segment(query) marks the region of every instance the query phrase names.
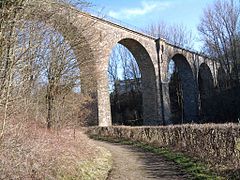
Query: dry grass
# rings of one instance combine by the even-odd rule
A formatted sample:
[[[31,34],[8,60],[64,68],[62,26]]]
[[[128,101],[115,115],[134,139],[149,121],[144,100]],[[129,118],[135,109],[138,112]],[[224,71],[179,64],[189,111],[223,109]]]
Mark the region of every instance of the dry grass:
[[[93,161],[98,157],[102,150],[98,148],[80,131],[76,131],[76,134],[72,129],[67,129],[56,131],[50,131],[38,124],[32,123],[20,123],[12,122],[11,125],[8,125],[6,133],[0,145],[0,179],[69,179],[65,177],[82,177],[79,170],[84,163]]]

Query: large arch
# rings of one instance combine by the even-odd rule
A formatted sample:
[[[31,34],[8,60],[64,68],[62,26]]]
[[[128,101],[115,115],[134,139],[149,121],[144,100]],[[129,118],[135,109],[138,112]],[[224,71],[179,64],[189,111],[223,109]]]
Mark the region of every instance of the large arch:
[[[198,74],[198,84],[200,100],[200,116],[202,120],[207,120],[211,117],[207,117],[206,112],[209,107],[208,104],[209,99],[214,95],[214,84],[213,77],[211,71],[209,67],[206,63],[202,63],[200,66]]]
[[[96,71],[96,53],[93,51],[97,51],[97,47],[99,40],[99,36],[94,36],[97,31],[95,27],[96,22],[83,16],[75,9],[71,6],[62,4],[62,3],[51,0],[47,2],[44,2],[40,0],[35,0],[31,1],[27,1],[23,3],[24,8],[19,12],[19,19],[25,22],[25,21],[29,21],[35,23],[42,23],[60,33],[70,46],[74,53],[79,63],[80,69],[81,92],[91,95],[94,100],[87,106],[95,110],[92,114],[89,115],[93,123],[92,125],[97,125],[98,116],[98,110],[99,104],[97,90],[98,86],[96,86],[97,82]]]
[[[177,85],[173,86],[172,86],[170,81],[169,87],[170,97],[171,113],[173,113],[173,108],[172,104],[174,103],[174,98],[180,98],[181,104],[179,108],[182,109],[179,111],[181,111],[174,123],[186,123],[197,122],[198,120],[198,107],[197,88],[193,73],[191,67],[188,62],[186,58],[181,54],[175,54],[172,58],[172,59],[175,64],[175,76],[174,80]],[[182,94],[180,96],[176,94],[177,92],[173,89],[171,88],[178,88],[178,93]]]
[[[156,79],[154,67],[153,63],[147,51],[142,44],[138,41],[134,39],[130,38],[124,38],[117,42],[127,48],[132,54],[134,58],[135,58],[140,70],[141,74],[142,91],[143,105],[143,124],[146,125],[158,125],[161,123],[158,121],[157,104],[157,94]]]
[[[213,76],[209,67],[206,63],[202,63],[200,66],[198,76],[198,83],[200,95],[201,97],[205,97],[212,96],[213,91],[214,87]]]
[[[88,19],[83,16],[79,16],[78,11],[71,6],[64,4],[60,2],[56,2],[55,0],[51,0],[47,2],[44,2],[40,0],[35,0],[31,1],[25,1],[23,11],[19,12],[21,13],[20,18],[30,21],[38,23],[39,22],[45,24],[60,33],[69,44],[73,50],[76,57],[81,67],[81,78],[82,90],[85,92],[96,91],[95,62],[96,64],[94,51],[97,47],[98,37],[93,35],[96,33],[95,22]]]

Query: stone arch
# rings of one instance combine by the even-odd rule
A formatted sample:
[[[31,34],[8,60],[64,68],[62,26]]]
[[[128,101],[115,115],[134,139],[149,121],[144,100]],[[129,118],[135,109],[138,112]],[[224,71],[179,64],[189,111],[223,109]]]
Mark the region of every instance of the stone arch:
[[[213,91],[214,87],[214,85],[213,76],[209,67],[206,63],[202,63],[200,66],[198,74],[198,84],[200,95],[201,97],[205,97],[212,96]]]
[[[143,45],[138,41],[134,39],[130,38],[125,38],[118,41],[118,43],[122,45],[128,49],[132,54],[134,58],[135,58],[141,73],[142,90],[143,104],[143,120],[144,120],[143,124],[146,125],[159,125],[158,119],[157,106],[157,92],[156,79],[154,66],[149,54]]]
[[[177,101],[180,101],[181,105],[180,110],[181,110],[180,114],[174,121],[174,123],[186,123],[197,122],[198,120],[198,107],[197,88],[194,76],[190,65],[186,58],[186,57],[181,54],[175,54],[172,58],[172,59],[175,64],[175,72],[174,70],[175,75],[173,75],[174,79],[174,80],[177,85],[172,85],[172,80],[170,81],[169,88],[170,98],[171,112],[173,116],[173,108],[172,104],[176,101],[174,98],[181,98]],[[177,92],[172,88],[177,88],[179,92],[181,97],[178,97]]]
[[[76,57],[80,65],[81,72],[81,86],[83,87],[83,91],[88,92],[93,90],[96,91],[95,85],[96,83],[95,73],[95,65],[93,49],[97,48],[93,45],[97,40],[96,36],[94,36],[96,30],[94,26],[95,22],[92,21],[86,17],[82,16],[79,12],[70,6],[64,6],[62,3],[51,0],[47,2],[43,2],[38,0],[27,2],[23,5],[27,7],[21,12],[26,20],[34,22],[40,22],[50,27],[60,33],[69,44],[73,50]],[[91,31],[88,29],[91,28]]]
[[[90,94],[94,100],[87,105],[93,109],[97,109],[98,103],[97,97],[96,74],[96,66],[95,68],[96,60],[96,55],[93,50],[97,51],[96,50],[96,42],[98,42],[98,37],[94,35],[96,31],[95,27],[95,22],[82,15],[75,9],[70,6],[64,6],[60,3],[52,1],[44,2],[36,0],[32,1],[28,1],[24,4],[25,8],[21,11],[20,18],[24,18],[24,21],[30,21],[34,23],[42,23],[48,27],[52,28],[55,31],[63,36],[63,37],[71,47],[79,63],[80,69],[81,91],[84,93]],[[98,117],[98,112],[97,110],[90,113],[89,117],[93,123],[92,125],[98,125],[96,124]]]
[[[213,76],[209,67],[206,63],[202,63],[199,68],[198,77],[199,98],[200,100],[200,116],[202,120],[207,120],[211,117],[206,117],[209,116],[206,112],[210,108],[208,103],[211,98],[214,94],[214,83]]]

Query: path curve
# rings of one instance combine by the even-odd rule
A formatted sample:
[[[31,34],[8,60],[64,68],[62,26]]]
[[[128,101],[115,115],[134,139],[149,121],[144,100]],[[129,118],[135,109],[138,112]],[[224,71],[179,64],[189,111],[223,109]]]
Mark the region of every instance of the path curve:
[[[124,145],[113,143],[95,141],[97,145],[101,146],[107,149],[112,153],[113,161],[113,168],[109,176],[108,180],[144,180],[148,179],[151,180],[155,179],[170,180],[175,180],[190,179],[192,178],[182,170],[173,162],[166,160],[165,158],[150,152],[147,152],[139,148],[128,145]]]

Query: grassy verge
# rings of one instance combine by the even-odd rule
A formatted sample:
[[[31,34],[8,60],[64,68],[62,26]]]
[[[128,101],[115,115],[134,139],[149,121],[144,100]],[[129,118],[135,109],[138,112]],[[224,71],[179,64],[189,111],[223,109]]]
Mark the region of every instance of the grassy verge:
[[[102,137],[91,135],[90,134],[90,138],[97,140],[106,141],[114,143],[119,143],[127,145],[132,145],[143,149],[146,151],[152,152],[163,156],[169,160],[173,161],[181,167],[188,173],[194,178],[192,179],[201,180],[217,180],[226,179],[226,178],[219,176],[211,170],[210,170],[208,166],[196,160],[194,160],[186,155],[182,153],[174,152],[168,149],[164,148],[160,148],[149,145],[145,143],[139,142],[135,142],[128,140],[117,139],[110,137]]]
[[[64,170],[59,172],[57,178],[57,179],[66,180],[78,179],[85,180],[92,180],[94,179],[103,180],[107,179],[109,171],[111,170],[112,166],[112,158],[111,153],[106,150],[103,148],[96,147],[98,148],[100,152],[98,157],[94,159],[85,161],[80,163],[76,168],[75,173],[76,171],[75,175],[74,173],[67,174]]]
[[[80,130],[75,131],[69,128],[63,128],[58,130],[54,129],[48,130],[43,125],[29,122],[17,122],[10,124],[6,127],[6,133],[0,144],[0,179],[51,179],[68,180],[73,179],[90,180],[92,179],[105,180],[111,168],[111,156],[110,152],[103,148],[97,146]]]

